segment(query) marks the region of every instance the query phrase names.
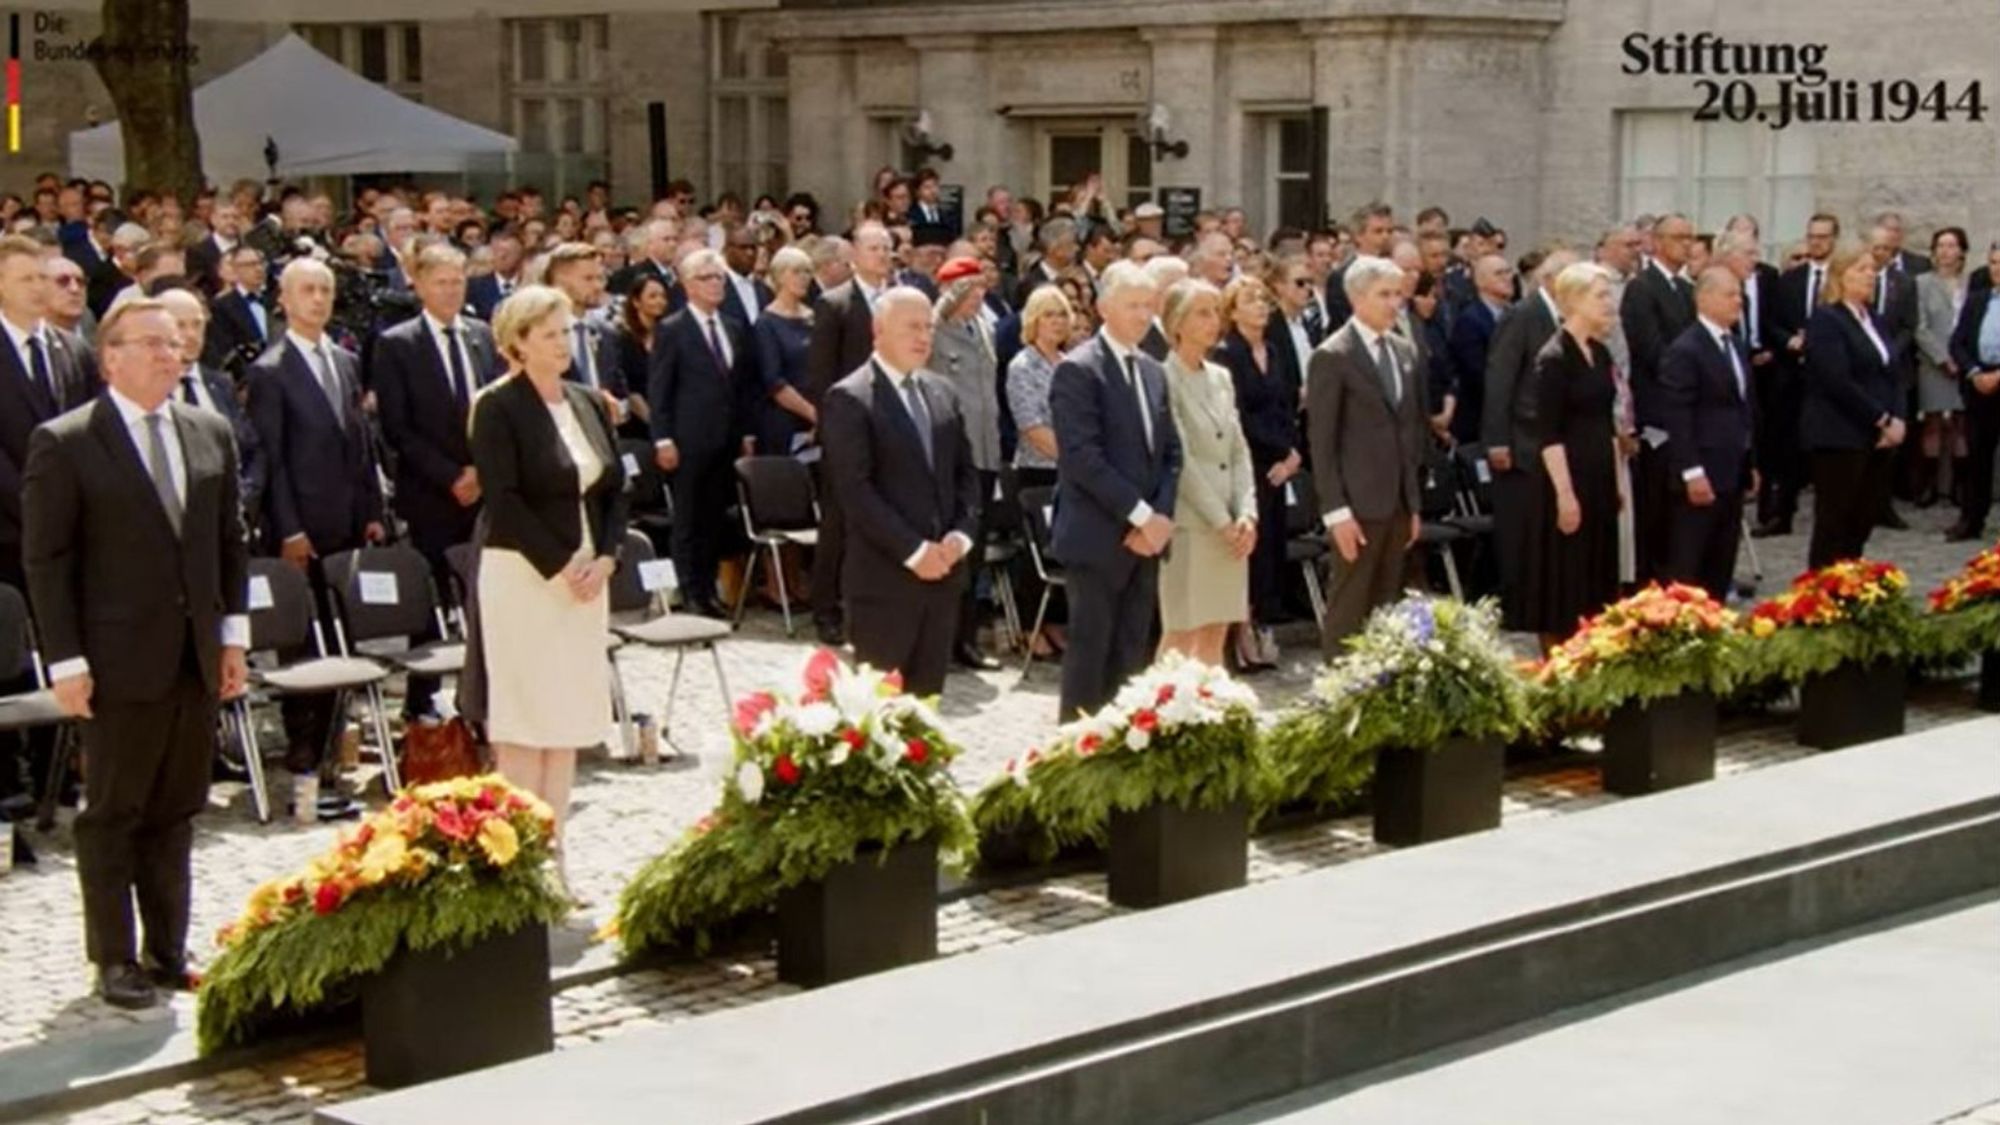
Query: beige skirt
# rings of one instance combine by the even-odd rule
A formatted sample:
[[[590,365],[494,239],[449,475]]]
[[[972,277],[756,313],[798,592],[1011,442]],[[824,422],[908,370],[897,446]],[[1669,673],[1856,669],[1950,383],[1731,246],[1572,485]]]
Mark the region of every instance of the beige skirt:
[[[477,581],[482,642],[487,684],[487,728],[492,742],[562,750],[597,745],[607,737],[612,720],[610,669],[607,651],[609,599],[604,592],[588,603],[577,602],[563,577],[544,578],[520,552],[489,547],[481,552]]]

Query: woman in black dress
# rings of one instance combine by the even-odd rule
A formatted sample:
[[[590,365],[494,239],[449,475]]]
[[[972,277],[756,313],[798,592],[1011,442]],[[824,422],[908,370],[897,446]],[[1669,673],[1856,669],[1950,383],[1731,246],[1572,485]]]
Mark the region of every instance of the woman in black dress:
[[[813,312],[805,298],[813,282],[812,262],[806,252],[787,246],[774,254],[769,272],[774,298],[763,311],[751,333],[755,352],[756,370],[767,400],[761,403],[753,430],[758,455],[793,456],[799,435],[810,438],[817,425],[817,412],[802,392],[807,383],[807,349],[812,332]]]
[[[628,392],[629,416],[619,428],[619,436],[650,441],[650,432],[647,427],[646,398],[650,381],[649,366],[656,325],[668,314],[671,299],[666,285],[658,276],[647,274],[638,281],[627,295],[618,319],[617,350],[620,372]]]
[[[1554,291],[1563,326],[1537,354],[1524,393],[1532,394],[1537,407],[1533,435],[1541,456],[1531,466],[1534,506],[1525,541],[1519,621],[1541,634],[1545,645],[1554,645],[1573,631],[1581,617],[1594,614],[1617,597],[1618,517],[1613,418],[1614,388],[1612,361],[1605,341],[1618,322],[1609,272],[1591,263],[1576,263],[1557,275]]]

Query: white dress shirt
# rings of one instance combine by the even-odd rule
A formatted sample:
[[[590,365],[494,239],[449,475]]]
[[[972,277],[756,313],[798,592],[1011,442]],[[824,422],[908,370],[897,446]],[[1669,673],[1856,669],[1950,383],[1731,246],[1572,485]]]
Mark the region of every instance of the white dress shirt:
[[[1888,347],[1877,331],[1867,308],[1849,302],[1848,307],[1871,342],[1885,364],[1889,363],[1891,354]]]
[[[21,369],[28,380],[34,380],[34,371],[29,345],[30,338],[38,339],[53,383],[54,377],[53,356],[50,346],[50,337],[45,321],[37,320],[30,328],[22,328],[6,317],[0,315],[0,326],[3,326],[19,360]]]
[[[871,361],[888,378],[898,397],[898,404],[907,413],[909,409],[907,383],[912,376],[899,370],[885,360],[878,352],[871,356]],[[971,550],[972,540],[961,531],[953,530],[944,537],[944,542],[958,541],[961,553]],[[915,571],[928,544],[923,542],[904,562],[905,568]],[[912,417],[913,424],[922,425],[925,420]]]
[[[1150,405],[1145,395],[1143,376],[1136,379],[1129,379],[1129,373],[1138,369],[1137,360],[1141,354],[1136,349],[1124,347],[1101,328],[1098,334],[1112,354],[1122,382],[1128,381],[1144,425],[1146,440],[1149,450],[1155,448],[1156,435]],[[1155,514],[1148,502],[1142,498],[1126,516],[1127,521],[1133,528],[1143,528]]]
[[[107,388],[106,395],[118,412],[141,466],[147,465],[151,440],[151,432],[147,420],[154,412],[166,412],[165,424],[160,428],[173,486],[184,508],[187,495],[187,473],[185,456],[177,427],[173,421],[166,401],[153,411],[147,411],[114,388]],[[250,636],[250,620],[247,614],[230,614],[223,617],[221,624],[221,644],[225,647],[248,648]],[[89,673],[88,657],[79,656],[54,663],[48,669],[50,682],[57,682]]]
[[[427,333],[436,348],[446,379],[447,389],[457,394],[453,383],[451,351],[454,345],[459,354],[466,383],[465,392],[469,398],[478,388],[474,365],[467,344],[464,319],[456,316],[449,324],[439,321],[427,311],[421,314],[426,326]],[[445,334],[447,327],[453,331],[454,337],[449,341]]]
[[[754,324],[761,313],[755,283],[752,279],[725,268],[725,276],[735,291],[744,309],[748,322]]]
[[[187,388],[192,387],[195,399],[192,405],[218,413],[221,413],[214,400],[198,363],[189,365],[184,371],[180,381],[171,397],[186,402]]]

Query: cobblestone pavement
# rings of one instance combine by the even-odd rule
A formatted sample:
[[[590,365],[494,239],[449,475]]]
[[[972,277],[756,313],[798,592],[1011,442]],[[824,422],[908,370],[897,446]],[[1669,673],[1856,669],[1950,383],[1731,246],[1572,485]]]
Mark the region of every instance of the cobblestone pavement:
[[[568,842],[573,883],[587,903],[580,930],[608,918],[624,878],[711,808],[728,754],[724,701],[706,656],[688,659],[669,730],[682,756],[657,768],[600,759],[584,762]],[[41,840],[43,861],[0,882],[0,1050],[171,1016],[167,1010],[123,1013],[90,999],[73,866],[65,826]],[[154,1091],[68,1119],[87,1122],[304,1121],[316,1105],[362,1094],[358,1046],[345,1044]],[[771,959],[724,959],[640,972],[561,992],[555,1000],[560,1048],[784,994]],[[300,865],[330,842],[336,828],[254,824],[242,786],[217,785],[210,811],[199,822],[195,864],[194,953],[205,959],[211,936],[258,881]],[[1028,682],[1016,687],[1016,671],[951,677],[942,711],[967,750],[954,769],[964,785],[975,788],[1055,725],[1055,670],[1038,664]],[[1016,941],[1111,915],[1101,874],[1079,874],[968,897],[940,907],[940,950],[946,955]],[[1348,818],[1261,838],[1252,844],[1251,879],[1283,878],[1375,853],[1366,818]],[[722,650],[730,688],[739,693],[789,681],[807,649],[803,641],[786,639],[773,614],[756,614]],[[1504,805],[1506,825],[1608,803],[1592,767],[1510,782]],[[1877,553],[1909,567],[1915,588],[1926,591],[1973,552],[1938,541],[1943,513],[1916,513],[1917,532],[1877,532]],[[1722,776],[1802,756],[1782,715],[1725,729],[1717,768]],[[1287,636],[1287,667],[1252,680],[1269,706],[1301,692],[1318,664],[1309,631]],[[621,655],[624,680],[635,709],[659,711],[673,667],[669,657],[643,652]],[[1972,716],[1970,693],[1957,686],[1925,687],[1911,702],[1912,731]],[[1804,534],[1763,543],[1767,592],[1797,572]]]

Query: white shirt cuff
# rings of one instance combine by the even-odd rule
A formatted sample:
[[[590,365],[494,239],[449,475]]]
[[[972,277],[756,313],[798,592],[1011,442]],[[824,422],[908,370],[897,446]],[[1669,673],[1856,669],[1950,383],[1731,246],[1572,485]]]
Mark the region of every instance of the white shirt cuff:
[[[660,439],[655,441],[655,448],[658,449],[670,447],[675,445],[674,439]]]
[[[928,541],[920,544],[914,553],[903,561],[905,568],[914,572],[929,545]]]
[[[223,647],[249,648],[251,639],[250,617],[246,614],[233,614],[224,616],[221,623],[221,643]]]
[[[961,531],[955,530],[946,536],[944,542],[958,541],[961,554],[969,552],[973,546],[971,538]]]
[[[1696,466],[1683,471],[1682,477],[1685,482],[1690,482],[1700,479],[1706,479],[1705,469],[1700,466]]]
[[[1323,518],[1325,526],[1329,529],[1342,522],[1350,522],[1354,519],[1351,507],[1345,506],[1330,513],[1325,514]]]
[[[1136,504],[1126,517],[1128,523],[1135,528],[1142,528],[1149,522],[1154,515],[1154,511],[1147,502],[1142,500]]]
[[[47,671],[51,683],[59,682],[76,676],[89,674],[89,664],[85,657],[80,656],[60,661],[50,666]]]

